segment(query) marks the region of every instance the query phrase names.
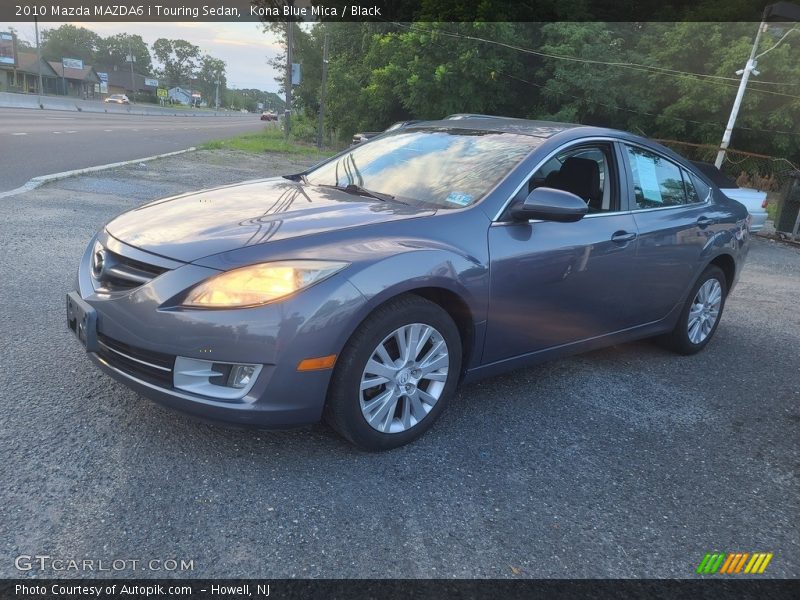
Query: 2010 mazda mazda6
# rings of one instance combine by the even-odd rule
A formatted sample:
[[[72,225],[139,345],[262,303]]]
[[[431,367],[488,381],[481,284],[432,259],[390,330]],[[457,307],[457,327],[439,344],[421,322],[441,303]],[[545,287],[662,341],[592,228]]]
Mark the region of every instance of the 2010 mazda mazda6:
[[[388,449],[410,442],[430,427],[452,398],[458,384],[545,360],[655,335],[679,353],[694,354],[709,342],[719,323],[728,293],[737,281],[749,246],[748,211],[725,196],[691,163],[658,144],[624,132],[584,126],[500,118],[467,118],[414,124],[348,150],[301,174],[253,181],[158,200],[120,215],[93,238],[82,258],[75,290],[67,295],[68,322],[94,361],[107,373],[147,397],[202,418],[268,427],[296,426],[324,419],[352,443],[367,449]]]

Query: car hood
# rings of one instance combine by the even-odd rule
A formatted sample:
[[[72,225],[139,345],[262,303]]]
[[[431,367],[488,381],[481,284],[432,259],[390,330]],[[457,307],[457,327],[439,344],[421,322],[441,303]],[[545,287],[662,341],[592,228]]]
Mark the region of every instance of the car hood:
[[[159,255],[185,262],[191,262],[207,256],[248,246],[330,231],[435,214],[435,210],[412,207],[400,203],[383,201],[330,188],[308,185],[281,178],[272,178],[241,183],[158,200],[123,214],[105,226],[108,233],[122,242]]]

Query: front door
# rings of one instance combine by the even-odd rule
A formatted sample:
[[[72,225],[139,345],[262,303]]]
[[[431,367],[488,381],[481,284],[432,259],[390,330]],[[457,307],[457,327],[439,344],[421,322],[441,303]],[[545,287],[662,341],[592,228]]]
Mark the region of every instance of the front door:
[[[622,202],[626,183],[620,178],[619,155],[612,143],[595,143],[572,147],[558,154],[534,174],[515,201],[523,198],[535,187],[544,186],[564,189],[582,197],[589,205],[589,214],[576,223],[499,221],[490,226],[488,239],[491,261],[490,302],[483,360],[486,364],[612,333],[640,324],[638,312],[629,300],[631,289],[637,285],[636,261],[637,231],[635,220]]]

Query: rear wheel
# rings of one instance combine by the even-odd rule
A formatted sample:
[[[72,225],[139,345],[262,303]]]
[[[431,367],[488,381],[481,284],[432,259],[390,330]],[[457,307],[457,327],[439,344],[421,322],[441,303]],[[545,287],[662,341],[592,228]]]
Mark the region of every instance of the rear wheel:
[[[707,345],[717,329],[724,307],[727,291],[726,278],[721,269],[712,264],[703,272],[690,293],[679,319],[673,331],[662,338],[666,346],[679,353],[689,355],[699,352]]]
[[[455,391],[460,373],[462,348],[458,329],[446,311],[434,303],[414,295],[406,295],[377,308],[359,327],[348,342],[337,362],[327,400],[325,418],[342,435],[356,445],[368,450],[386,450],[406,444],[421,436],[435,421]]]

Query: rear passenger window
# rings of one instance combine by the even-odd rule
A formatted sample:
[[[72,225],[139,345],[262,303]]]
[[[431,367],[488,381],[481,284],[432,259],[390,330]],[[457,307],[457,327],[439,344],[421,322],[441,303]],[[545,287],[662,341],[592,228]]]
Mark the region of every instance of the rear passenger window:
[[[626,146],[626,154],[632,174],[636,208],[643,209],[682,205],[688,202],[680,167],[660,156],[641,148]],[[696,194],[692,186],[692,191]]]

